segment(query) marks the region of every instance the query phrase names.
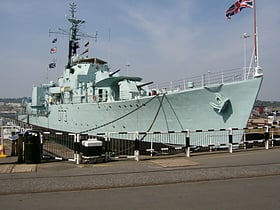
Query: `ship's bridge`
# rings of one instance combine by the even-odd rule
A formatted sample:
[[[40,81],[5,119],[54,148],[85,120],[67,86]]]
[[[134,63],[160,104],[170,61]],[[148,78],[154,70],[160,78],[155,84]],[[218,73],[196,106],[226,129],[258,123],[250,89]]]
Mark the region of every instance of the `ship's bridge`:
[[[102,102],[124,100],[129,100],[134,98],[139,95],[144,96],[149,92],[144,86],[141,77],[120,76],[114,75],[121,70],[117,70],[111,73],[106,61],[98,58],[81,58],[77,57],[72,59],[73,65],[69,68],[65,69],[63,77],[60,78],[58,82],[58,86],[50,88],[48,101],[52,104],[63,103],[77,103],[98,102]]]
[[[108,63],[107,62],[101,59],[97,58],[77,58],[79,59],[74,59],[73,62],[73,64],[77,64],[86,63],[90,64],[91,63],[95,64],[99,64],[103,65]]]

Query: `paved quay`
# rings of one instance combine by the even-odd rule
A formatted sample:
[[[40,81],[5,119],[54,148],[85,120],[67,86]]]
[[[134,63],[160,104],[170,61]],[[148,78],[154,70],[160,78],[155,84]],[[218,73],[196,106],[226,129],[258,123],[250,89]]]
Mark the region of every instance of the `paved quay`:
[[[118,160],[105,163],[89,164],[81,164],[77,165],[72,162],[59,161],[55,162],[49,162],[43,161],[39,164],[17,164],[17,157],[0,158],[0,195],[23,194],[29,193],[58,192],[83,191],[89,190],[121,188],[144,186],[155,186],[180,183],[189,183],[213,180],[231,180],[258,177],[276,177],[280,176],[280,148],[275,148],[267,150],[263,149],[243,151],[237,151],[231,154],[225,152],[201,154],[195,154],[191,158],[187,158],[182,155],[156,158],[152,158],[142,157],[141,161],[137,162],[133,160]]]

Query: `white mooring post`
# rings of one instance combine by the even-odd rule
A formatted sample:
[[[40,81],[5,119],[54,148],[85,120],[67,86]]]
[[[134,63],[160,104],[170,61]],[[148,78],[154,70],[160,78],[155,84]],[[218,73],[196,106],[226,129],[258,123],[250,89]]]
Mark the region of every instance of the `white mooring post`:
[[[229,153],[233,153],[233,132],[232,128],[229,128]]]

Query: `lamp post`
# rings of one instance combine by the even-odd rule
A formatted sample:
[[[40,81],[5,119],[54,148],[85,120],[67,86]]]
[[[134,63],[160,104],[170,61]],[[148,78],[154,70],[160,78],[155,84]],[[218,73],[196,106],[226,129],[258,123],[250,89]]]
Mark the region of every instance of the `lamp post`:
[[[244,79],[246,79],[246,74],[247,70],[246,72],[247,64],[246,65],[247,58],[247,50],[246,43],[246,39],[250,37],[251,36],[246,33],[245,33],[239,38],[243,38],[243,42],[244,56]]]

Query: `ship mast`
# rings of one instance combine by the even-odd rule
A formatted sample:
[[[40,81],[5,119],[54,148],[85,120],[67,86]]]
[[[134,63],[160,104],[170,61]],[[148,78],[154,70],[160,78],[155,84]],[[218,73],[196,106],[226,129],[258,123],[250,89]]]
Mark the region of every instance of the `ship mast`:
[[[95,40],[96,43],[97,39],[97,30],[95,34],[96,35],[91,35],[79,32],[79,29],[81,25],[85,23],[85,21],[80,19],[75,18],[76,8],[77,5],[75,3],[71,3],[73,4],[70,4],[70,12],[71,16],[69,17],[66,16],[67,20],[72,24],[70,28],[69,27],[69,32],[63,29],[59,28],[59,31],[53,31],[49,30],[49,34],[55,34],[68,35],[69,37],[68,55],[68,59],[67,63],[66,68],[70,68],[73,64],[72,58],[75,56],[79,56],[78,55],[77,49],[79,48],[79,42],[80,38],[77,37],[90,38],[96,39]]]
[[[68,61],[67,66],[68,68],[72,66],[72,57],[76,55],[77,55],[77,50],[79,47],[78,42],[79,38],[77,38],[77,34],[79,30],[79,27],[86,21],[78,19],[75,17],[76,9],[76,4],[72,3],[71,5],[70,3],[70,9],[71,17],[66,18],[68,19],[68,20],[72,25],[69,30],[69,46],[68,57]]]
[[[256,16],[257,14],[256,9],[257,11],[256,4],[256,0],[253,0],[254,16],[253,20],[254,22],[254,50],[255,64],[255,68],[254,77],[258,77],[263,75],[262,70],[262,69],[259,64],[259,57],[258,40],[257,22],[257,18]]]

